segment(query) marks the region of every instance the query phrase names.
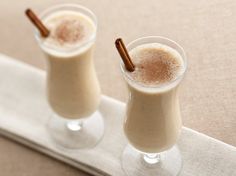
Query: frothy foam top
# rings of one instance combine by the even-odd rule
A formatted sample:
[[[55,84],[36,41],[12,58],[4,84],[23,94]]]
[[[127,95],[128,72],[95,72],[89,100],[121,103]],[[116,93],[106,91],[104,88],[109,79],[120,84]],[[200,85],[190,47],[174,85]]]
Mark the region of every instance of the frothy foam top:
[[[59,11],[61,12],[56,12],[51,15],[50,15],[43,21],[50,31],[50,36],[45,39],[44,40],[44,44],[62,49],[70,49],[75,47],[89,40],[89,39],[95,32],[95,26],[91,19],[88,17],[78,12],[68,11]]]
[[[135,71],[131,72],[127,72],[134,80],[145,85],[153,85],[153,86],[169,82],[174,79],[182,73],[183,69],[183,62],[182,58],[178,52],[172,48],[168,46],[157,43],[152,43],[150,44],[144,44],[137,47],[131,50],[129,53],[135,65]]]

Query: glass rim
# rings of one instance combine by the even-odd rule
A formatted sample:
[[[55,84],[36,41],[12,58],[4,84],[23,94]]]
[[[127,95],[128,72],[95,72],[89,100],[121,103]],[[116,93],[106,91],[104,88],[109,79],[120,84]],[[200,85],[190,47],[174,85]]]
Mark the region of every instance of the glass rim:
[[[141,37],[134,40],[130,42],[127,46],[128,53],[130,50],[130,46],[140,41],[148,39],[160,39],[168,41],[175,45],[181,50],[182,54],[177,50],[166,44],[164,44],[162,45],[166,45],[177,51],[180,55],[183,60],[183,71],[177,77],[172,80],[165,83],[162,83],[158,85],[146,85],[135,80],[128,74],[128,71],[126,71],[124,64],[122,60],[120,62],[120,66],[122,73],[125,78],[126,79],[135,85],[136,85],[139,87],[149,89],[157,89],[157,90],[161,89],[161,90],[166,87],[170,86],[179,81],[182,80],[186,72],[187,68],[187,60],[185,52],[182,46],[180,45],[176,42],[166,37],[160,36],[144,36],[146,37]],[[146,42],[149,43],[158,43],[162,44],[161,42]],[[140,45],[142,45],[141,43]]]
[[[40,33],[36,27],[34,27],[35,29],[34,35],[38,43],[43,50],[47,49],[50,50],[58,50],[56,51],[65,54],[69,54],[77,51],[77,50],[82,48],[91,43],[95,40],[97,32],[97,26],[98,24],[96,15],[89,9],[86,7],[79,4],[73,3],[63,3],[61,4],[52,6],[41,12],[39,15],[40,20],[42,20],[42,21],[56,10],[60,11],[61,8],[61,12],[62,11],[67,8],[76,8],[81,10],[81,9],[88,13],[90,15],[88,15],[83,12],[79,12],[81,13],[90,19],[94,25],[95,29],[95,31],[89,38],[89,39],[79,44],[75,45],[76,46],[69,49],[64,50],[59,48],[60,47],[54,47],[49,45],[45,45],[41,36]],[[76,10],[72,10],[68,9],[68,11],[74,11]]]

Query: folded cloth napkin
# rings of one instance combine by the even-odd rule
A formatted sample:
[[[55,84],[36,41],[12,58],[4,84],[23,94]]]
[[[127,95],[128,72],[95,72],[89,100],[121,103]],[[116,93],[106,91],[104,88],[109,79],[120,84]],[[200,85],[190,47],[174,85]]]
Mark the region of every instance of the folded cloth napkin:
[[[52,141],[46,129],[46,124],[48,119],[53,113],[48,106],[45,95],[45,72],[14,60],[4,55],[0,55],[0,133],[10,138],[64,162],[97,176],[104,175],[110,175],[121,176],[125,175],[121,167],[120,155],[127,144],[125,137],[122,130],[122,124],[125,108],[125,104],[109,97],[103,96],[99,109],[103,116],[105,121],[105,134],[102,141],[94,148],[89,150],[81,150],[74,152],[69,151],[58,148]],[[184,164],[180,176],[236,176],[236,148],[217,140],[187,128],[183,128],[181,136],[178,143],[182,156]],[[141,173],[136,175],[141,176]]]

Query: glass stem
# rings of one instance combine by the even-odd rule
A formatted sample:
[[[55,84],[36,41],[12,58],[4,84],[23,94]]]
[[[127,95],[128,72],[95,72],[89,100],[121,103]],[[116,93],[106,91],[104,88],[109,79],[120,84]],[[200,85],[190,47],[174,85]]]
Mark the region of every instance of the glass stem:
[[[81,131],[83,126],[83,122],[80,120],[70,120],[72,121],[68,121],[66,124],[66,128],[67,126],[68,130],[73,131]]]
[[[147,153],[143,155],[143,158],[146,163],[150,164],[154,164],[159,163],[161,159],[161,155],[158,153]]]

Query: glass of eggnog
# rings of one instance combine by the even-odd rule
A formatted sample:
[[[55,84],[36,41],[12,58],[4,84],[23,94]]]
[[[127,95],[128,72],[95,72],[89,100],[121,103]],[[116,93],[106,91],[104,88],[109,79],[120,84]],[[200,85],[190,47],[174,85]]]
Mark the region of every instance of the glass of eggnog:
[[[126,110],[125,118],[123,126],[125,135],[129,143],[129,144],[125,149],[122,156],[122,166],[127,175],[140,175],[141,172],[145,176],[149,175],[170,176],[178,175],[182,166],[181,156],[176,143],[180,134],[182,125],[178,94],[179,85],[184,76],[187,67],[185,53],[181,46],[169,39],[157,36],[152,36],[148,37],[140,38],[130,43],[127,48],[129,54],[135,67],[134,71],[129,71],[125,69],[125,65],[121,62],[121,69],[123,76],[128,88],[129,94]]]
[[[50,35],[46,38],[42,38],[37,30],[35,36],[45,55],[47,66],[47,98],[50,106],[54,113],[52,115],[48,123],[48,128],[53,140],[61,147],[69,149],[75,149],[90,148],[95,146],[99,142],[103,135],[104,129],[104,124],[102,116],[98,110],[101,94],[100,87],[95,70],[93,58],[94,47],[96,38],[97,24],[96,16],[88,9],[82,6],[75,4],[61,4],[48,9],[41,14],[40,18],[44,24],[50,31]]]

